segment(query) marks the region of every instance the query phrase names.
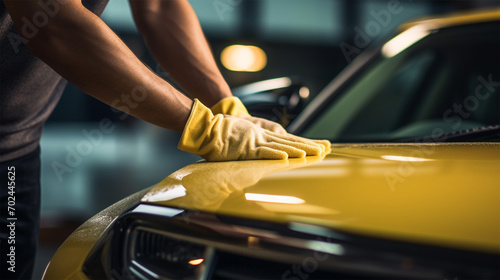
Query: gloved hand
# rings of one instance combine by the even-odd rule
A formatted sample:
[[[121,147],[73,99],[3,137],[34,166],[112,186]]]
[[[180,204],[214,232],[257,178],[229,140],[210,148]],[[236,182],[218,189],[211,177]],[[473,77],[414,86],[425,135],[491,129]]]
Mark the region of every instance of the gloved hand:
[[[283,134],[287,133],[285,129],[279,124],[265,119],[253,117],[249,114],[246,108],[239,98],[233,96],[227,97],[221,100],[211,108],[213,114],[220,114],[229,115],[242,118],[247,120],[265,129],[278,133]]]
[[[252,117],[248,112],[246,108],[239,98],[233,96],[224,98],[214,105],[211,109],[214,114],[221,114],[234,116],[245,119],[263,128],[279,134],[285,135],[288,134],[287,132],[280,124],[261,118]],[[323,146],[324,153],[329,153],[331,150],[331,143],[327,140],[310,140]]]
[[[323,154],[325,147],[310,140],[289,134],[280,134],[264,129],[253,123],[244,119],[221,114],[213,115],[211,110],[195,99],[187,122],[178,145],[178,149],[199,155],[208,161],[222,161],[252,159],[277,159],[298,158],[308,156],[318,156]]]

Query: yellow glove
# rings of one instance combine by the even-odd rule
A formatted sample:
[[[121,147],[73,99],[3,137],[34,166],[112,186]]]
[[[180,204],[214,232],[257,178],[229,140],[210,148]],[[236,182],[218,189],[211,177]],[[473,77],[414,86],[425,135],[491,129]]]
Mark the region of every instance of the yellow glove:
[[[221,100],[211,108],[213,114],[221,114],[234,116],[245,119],[263,128],[279,134],[285,135],[288,134],[284,128],[280,124],[261,118],[252,117],[248,112],[246,108],[239,98],[232,96],[231,97],[227,97]],[[323,146],[323,152],[328,154],[331,150],[331,143],[327,140],[310,140]]]
[[[289,134],[278,134],[262,128],[252,122],[236,117],[221,114],[213,115],[211,110],[195,99],[187,122],[178,145],[178,149],[199,155],[208,161],[221,161],[255,159],[277,159],[298,158],[308,156],[318,156],[323,154],[324,150],[323,146],[310,140]]]
[[[227,97],[221,100],[211,108],[213,114],[222,114],[229,115],[245,119],[265,129],[278,133],[282,134],[286,134],[286,131],[280,124],[261,118],[252,117],[248,112],[246,108],[239,98],[232,96],[231,97]]]

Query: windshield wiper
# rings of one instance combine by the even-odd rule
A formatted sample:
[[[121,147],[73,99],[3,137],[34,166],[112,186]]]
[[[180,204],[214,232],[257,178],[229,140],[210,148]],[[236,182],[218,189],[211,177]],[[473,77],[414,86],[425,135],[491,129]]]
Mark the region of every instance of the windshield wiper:
[[[414,137],[399,139],[395,140],[395,142],[422,142],[426,143],[439,142],[500,142],[500,125],[491,125],[489,126],[482,127],[459,131],[444,134],[439,137],[433,136]]]

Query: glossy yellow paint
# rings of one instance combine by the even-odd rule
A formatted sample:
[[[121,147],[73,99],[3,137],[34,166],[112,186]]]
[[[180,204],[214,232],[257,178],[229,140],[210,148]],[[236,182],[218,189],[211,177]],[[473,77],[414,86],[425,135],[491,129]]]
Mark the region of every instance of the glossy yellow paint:
[[[457,144],[366,144],[332,145],[333,152],[324,159],[314,158],[274,161],[253,161],[212,163],[200,162],[181,169],[169,176],[152,189],[141,201],[147,203],[203,211],[282,223],[298,223],[327,226],[339,230],[376,237],[488,252],[500,252],[500,143],[461,143]]]
[[[141,201],[145,203],[219,213],[233,216],[300,225],[321,225],[344,231],[376,237],[495,253],[500,253],[500,144],[492,143],[456,144],[368,144],[332,145],[332,152],[324,159],[313,157],[276,161],[250,161],[210,163],[202,162],[186,166],[166,178],[152,189],[146,189],[115,204],[93,217],[77,229],[60,247],[47,267],[43,279],[88,279],[82,271],[82,266],[88,255],[113,221],[124,211]],[[500,19],[500,9],[425,18],[402,25],[398,30],[403,31],[418,25],[431,29],[496,20]]]
[[[93,217],[83,224],[76,230],[70,236],[60,247],[55,254],[47,267],[43,277],[44,280],[81,279],[89,279],[82,271],[83,264],[93,247],[106,230],[116,218],[129,208],[137,204],[144,195],[150,189],[148,188],[124,199],[107,208]]]
[[[415,20],[404,24],[399,27],[398,31],[403,31],[411,28],[418,25],[427,27],[430,29],[436,29],[454,26],[479,23],[491,21],[500,20],[500,8],[495,9],[479,10],[475,10],[456,13],[444,16],[435,16],[425,17],[419,18]]]

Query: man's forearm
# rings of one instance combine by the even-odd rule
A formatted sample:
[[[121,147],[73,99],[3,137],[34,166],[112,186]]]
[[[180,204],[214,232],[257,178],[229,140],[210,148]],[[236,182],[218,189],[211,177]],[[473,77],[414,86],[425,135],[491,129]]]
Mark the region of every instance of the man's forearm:
[[[45,62],[66,79],[87,93],[112,106],[125,95],[131,95],[140,90],[141,102],[127,107],[128,113],[144,120],[166,128],[178,131],[182,131],[189,114],[192,101],[177,91],[169,84],[149,70],[109,28],[102,20],[89,11],[78,0],[69,2],[60,5],[58,13],[49,19],[48,23],[39,29],[37,34],[26,42],[28,49]],[[18,30],[21,30],[23,24],[22,17],[32,18],[35,13],[42,10],[37,1],[4,1],[7,8]]]
[[[199,99],[208,106],[212,106],[221,99],[232,95],[229,87],[218,69],[209,46],[204,36],[196,15],[187,0],[130,0],[136,23],[154,57],[176,82],[191,96]]]

